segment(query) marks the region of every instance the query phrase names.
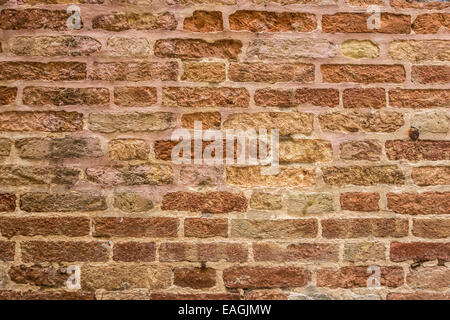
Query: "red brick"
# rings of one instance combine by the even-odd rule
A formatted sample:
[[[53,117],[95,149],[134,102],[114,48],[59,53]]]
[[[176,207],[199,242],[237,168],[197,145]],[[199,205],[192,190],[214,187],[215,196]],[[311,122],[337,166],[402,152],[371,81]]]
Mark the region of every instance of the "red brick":
[[[191,288],[196,289],[210,288],[216,286],[216,270],[209,268],[175,268],[174,273],[174,285],[182,287],[187,287]]]
[[[157,40],[154,47],[154,52],[155,56],[165,58],[197,59],[202,58],[214,58],[231,59],[236,60],[241,52],[242,44],[239,40],[226,39],[209,42],[201,39],[165,39],[163,40]]]
[[[160,261],[167,262],[178,262],[182,261],[197,262],[219,262],[223,261],[230,262],[243,262],[247,261],[248,255],[248,249],[246,244],[232,243],[223,243],[219,242],[211,243],[177,243],[171,242],[169,243],[162,243],[159,250]]]
[[[340,64],[324,64],[320,66],[324,82],[335,83],[349,82],[362,83],[403,83],[406,79],[406,73],[404,67],[401,65],[374,65]]]
[[[48,287],[53,288],[64,287],[66,282],[69,278],[70,275],[67,272],[66,268],[58,268],[50,266],[46,267],[41,266],[37,265],[31,266],[22,265],[18,266],[12,266],[9,271],[8,274],[11,280],[12,281],[19,284],[26,284],[33,285],[41,287]]]
[[[0,212],[11,212],[15,211],[16,205],[16,197],[14,194],[10,194],[6,193],[4,194],[0,194]]]
[[[165,62],[95,62],[93,68],[90,79],[94,80],[117,81],[176,81],[178,77],[178,63],[174,61],[169,61]]]
[[[9,241],[1,241],[0,239],[0,261],[4,262],[9,261],[13,261],[15,257],[15,242]]]
[[[36,29],[42,29],[60,31],[67,31],[67,21],[71,14],[66,12],[66,10],[57,10],[35,9],[16,10],[14,9],[5,9],[0,11],[0,29],[7,30]],[[83,27],[83,23],[81,20],[81,28]]]
[[[450,66],[442,66],[436,65],[434,66],[412,66],[412,78],[413,82],[423,84],[444,84],[450,82]]]
[[[184,221],[184,233],[185,237],[205,238],[214,237],[228,237],[228,219],[198,218],[186,218]]]
[[[366,212],[375,211],[379,211],[379,205],[380,195],[377,193],[370,193],[356,192],[354,193],[344,193],[340,195],[341,209],[345,210],[358,211],[368,211]]]
[[[321,221],[322,225],[322,233],[323,237],[331,239],[362,238],[371,236],[383,238],[390,237],[396,238],[400,237],[404,237],[408,235],[408,219],[380,218],[355,218],[353,219],[326,219]]]
[[[386,94],[384,89],[380,88],[369,88],[365,89],[361,88],[356,88],[354,89],[345,89],[343,93],[343,103],[345,108],[381,108],[386,106]]]
[[[450,193],[428,192],[423,193],[402,193],[404,194],[390,193],[387,194],[387,208],[395,212],[402,214],[418,215],[437,214],[450,214]]]
[[[157,89],[153,87],[114,87],[114,103],[119,106],[126,107],[136,107],[154,105],[157,101]]]
[[[94,228],[93,235],[95,237],[148,237],[153,238],[176,237],[178,228],[178,219],[174,218],[159,217],[143,218],[130,218],[100,217],[98,218],[94,218],[93,223]]]
[[[412,234],[417,237],[425,238],[430,239],[435,239],[446,238],[450,237],[450,219],[414,219],[413,222]]]
[[[228,72],[229,80],[237,82],[265,82],[269,83],[284,82],[289,82],[293,81],[303,83],[310,83],[314,81],[314,64],[292,63],[275,63],[277,64],[260,62],[243,62],[241,63],[234,63],[230,64]]]
[[[335,89],[317,89],[304,88],[300,89],[296,89],[296,104],[310,104],[314,106],[331,107],[335,107],[339,106],[339,91]]]
[[[184,30],[196,32],[214,32],[223,31],[222,12],[218,11],[209,11],[197,10],[193,12],[192,16],[184,18]]]
[[[156,247],[154,242],[122,242],[114,244],[113,255],[113,260],[117,261],[132,262],[148,262],[155,261],[156,251]]]
[[[0,63],[0,80],[32,80],[55,81],[67,81],[82,80],[86,79],[86,63],[76,62],[50,62],[46,63],[38,62],[27,62],[5,61]]]
[[[450,90],[440,89],[393,89],[389,91],[389,102],[392,107],[409,108],[427,108],[450,107]]]
[[[48,241],[26,241],[21,243],[22,260],[26,262],[80,262],[93,261],[104,262],[108,260],[108,245],[104,242],[88,242]]]
[[[446,8],[450,6],[447,2],[443,2],[439,0],[434,0],[419,2],[419,1],[397,0],[390,0],[390,5],[395,8],[406,8],[427,9],[442,9]]]
[[[223,277],[226,288],[289,288],[302,287],[306,286],[311,279],[311,272],[305,269],[294,267],[231,267],[223,271]]]
[[[162,105],[170,107],[177,107],[200,108],[205,107],[228,108],[248,108],[250,98],[248,91],[244,88],[208,87],[169,87],[167,88],[163,88],[163,92]]]
[[[16,98],[17,94],[17,89],[16,87],[12,87],[0,86],[0,105],[4,105],[13,104]]]
[[[450,261],[450,243],[430,242],[412,242],[408,243],[392,242],[390,249],[390,259],[395,262],[399,262],[411,260],[418,261],[437,260]]]
[[[55,106],[78,105],[95,105],[102,106],[109,104],[109,91],[105,88],[67,88],[61,87],[57,88],[43,87],[27,87],[24,88],[22,100],[24,104],[35,106]]]
[[[150,300],[240,300],[240,295],[237,293],[210,293],[192,294],[170,293],[166,293],[152,292],[150,296]]]
[[[414,22],[412,26],[416,34],[434,34],[438,32],[441,28],[445,32],[449,32],[450,28],[450,13],[428,13],[426,14],[422,14],[418,15]]]
[[[254,96],[255,104],[259,106],[266,107],[280,107],[278,108],[293,107],[294,105],[293,92],[290,90],[283,90],[266,88],[257,90],[256,89]]]
[[[28,111],[16,112],[12,111],[10,112],[4,112],[0,113],[0,131],[10,131],[14,132],[21,131],[62,132],[72,132],[82,130],[83,126],[83,114],[75,112],[55,111],[48,111],[44,112],[36,111]]]
[[[387,157],[391,160],[399,160],[403,159],[412,161],[429,160],[433,161],[442,160],[450,160],[450,141],[440,141],[422,140],[418,141],[402,140],[388,140],[386,143],[386,151]]]
[[[405,15],[386,13],[381,13],[381,27],[379,30],[375,29],[369,29],[367,22],[371,14],[363,13],[337,13],[332,15],[326,15],[322,16],[322,31],[325,33],[378,33],[401,34],[409,34],[411,30],[411,18],[409,15]]]
[[[339,254],[339,247],[333,244],[311,243],[293,243],[287,244],[265,243],[255,243],[252,244],[254,257],[255,261],[275,261],[279,262],[298,261],[328,261],[337,262]]]
[[[202,129],[220,129],[221,125],[221,114],[218,112],[197,112],[195,113],[191,113],[183,114],[181,118],[182,127],[185,128],[194,129],[194,121],[202,121]]]
[[[51,290],[23,291],[25,292],[19,291],[5,290],[0,292],[0,300],[95,300],[96,298],[94,292],[74,291]]]

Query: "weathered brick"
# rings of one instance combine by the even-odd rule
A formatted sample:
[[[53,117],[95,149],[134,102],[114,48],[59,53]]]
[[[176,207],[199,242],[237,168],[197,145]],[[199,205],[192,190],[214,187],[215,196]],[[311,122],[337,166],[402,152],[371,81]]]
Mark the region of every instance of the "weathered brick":
[[[122,132],[149,132],[169,129],[175,126],[175,118],[173,113],[165,112],[135,112],[133,113],[93,113],[89,114],[89,130],[105,133]]]
[[[220,129],[221,125],[221,114],[218,112],[195,112],[191,113],[183,114],[181,118],[181,123],[183,128],[188,128],[193,130],[195,121],[201,121],[203,129]]]
[[[450,184],[450,166],[424,166],[422,167],[414,167],[412,173],[412,178],[414,183],[420,186],[437,185],[445,185]]]
[[[149,156],[149,147],[145,140],[137,139],[115,139],[110,141],[108,145],[110,158],[116,160],[120,160],[124,161],[131,160],[147,160]]]
[[[89,219],[84,217],[13,217],[2,217],[0,220],[0,229],[4,237],[11,238],[17,236],[26,236],[30,237],[35,236],[48,236],[59,235],[72,237],[85,236],[89,235],[90,228]]]
[[[174,268],[174,285],[181,287],[186,287],[195,289],[210,288],[216,286],[216,270],[211,268]]]
[[[411,120],[411,126],[417,129],[424,139],[428,134],[442,133],[448,133],[450,126],[450,113],[438,111],[428,111],[424,112],[415,112]]]
[[[391,237],[393,238],[404,237],[408,235],[408,220],[404,219],[384,218],[355,218],[353,219],[326,219],[321,221],[322,225],[322,233],[323,237],[331,239],[362,238],[370,236],[384,238]]]
[[[169,61],[165,62],[94,62],[93,68],[90,79],[94,80],[117,81],[176,81],[178,77],[178,63],[174,61]]]
[[[244,108],[248,107],[250,98],[247,90],[243,88],[227,88],[223,87],[219,88],[207,87],[170,87],[168,88],[163,88],[163,95],[162,102],[164,106],[177,107],[192,107],[196,108],[201,107],[206,107],[229,108],[231,107]]]
[[[417,237],[425,238],[430,239],[437,239],[446,238],[450,237],[450,219],[414,219],[413,222],[412,234]]]
[[[143,164],[141,165],[119,166],[110,167],[96,166],[86,169],[86,175],[89,180],[95,183],[108,186],[123,185],[158,185],[173,184],[173,171],[170,166],[155,164]]]
[[[390,248],[390,259],[395,262],[399,262],[411,260],[422,261],[433,260],[437,259],[445,261],[450,261],[450,243],[432,242],[412,242],[408,243],[392,242]]]
[[[224,168],[220,166],[199,166],[185,166],[181,168],[180,173],[180,184],[186,186],[190,188],[196,187],[202,189],[221,184],[223,184],[224,180]]]
[[[42,287],[53,288],[64,287],[66,282],[69,277],[66,268],[60,267],[61,268],[53,267],[44,267],[39,265],[29,266],[23,265],[18,266],[12,266],[9,271],[8,274],[11,280],[16,283],[21,284],[28,284],[37,286]]]
[[[243,62],[241,63],[231,63],[228,72],[229,80],[237,82],[264,82],[268,83],[285,82],[290,82],[292,81],[302,83],[310,83],[314,81],[314,64],[292,63],[275,63],[277,64],[260,62]]]
[[[235,60],[241,52],[242,44],[239,40],[226,39],[209,42],[201,39],[165,39],[163,40],[157,40],[154,47],[154,52],[155,56],[165,58],[197,59],[202,58],[214,58],[231,59]]]
[[[345,108],[381,108],[386,106],[386,97],[385,90],[381,88],[369,88],[365,89],[359,88],[354,89],[345,89],[343,93],[343,103]]]
[[[363,160],[376,161],[380,160],[380,157],[382,153],[382,146],[378,141],[374,140],[365,140],[361,141],[354,141],[344,142],[340,144],[340,158],[346,160]]]
[[[389,92],[389,101],[390,105],[394,107],[409,108],[427,108],[450,107],[450,90],[440,89],[390,89]]]
[[[248,204],[247,200],[243,194],[235,194],[228,192],[209,192],[205,193],[181,192],[168,193],[164,195],[161,207],[162,210],[189,211],[191,212],[214,213],[245,212],[247,208]]]
[[[442,40],[397,40],[391,42],[389,46],[389,55],[392,59],[399,60],[405,60],[414,63],[429,61],[450,61],[450,41]]]
[[[249,10],[239,10],[229,16],[230,29],[236,31],[265,32],[284,32],[288,31],[303,32],[311,32],[317,28],[317,24],[315,15],[310,13],[292,12],[273,12]]]
[[[228,237],[228,219],[204,218],[186,218],[184,221],[184,233],[185,237],[205,238],[214,237]]]
[[[246,52],[246,56],[250,58],[269,59],[287,59],[291,60],[305,58],[330,58],[336,56],[337,52],[337,48],[335,44],[327,40],[321,39],[292,39],[288,40],[284,39],[257,39],[250,42],[249,46]]]
[[[96,262],[104,262],[108,260],[108,254],[109,248],[106,242],[82,242],[78,241],[74,242],[64,241],[26,241],[21,243],[22,260],[25,262],[85,262],[89,261]]]
[[[342,267],[337,270],[329,268],[321,269],[317,271],[317,286],[321,287],[340,288],[350,288],[367,287],[367,281],[371,274],[367,272],[368,267],[364,266],[350,266],[346,267]],[[380,267],[381,271],[380,286],[394,288],[401,286],[404,282],[403,278],[404,276],[403,270],[401,267],[387,266],[385,267]]]
[[[356,59],[367,58],[375,58],[379,56],[380,49],[377,44],[370,40],[361,40],[351,39],[344,41],[341,45],[341,50],[343,55],[352,58]]]
[[[193,12],[192,16],[184,18],[184,30],[187,30],[195,32],[214,32],[223,31],[222,12],[218,11],[209,11],[197,10]]]
[[[116,37],[112,37],[107,40],[105,51],[105,55],[111,57],[123,57],[144,58],[150,56],[151,52],[151,46],[149,42],[146,38],[132,38]]]
[[[448,32],[450,29],[450,13],[428,13],[426,14],[422,14],[418,15],[414,22],[412,26],[416,34],[436,34],[441,28],[444,32]]]
[[[283,90],[266,88],[264,89],[260,89],[256,90],[254,96],[255,104],[259,106],[266,107],[273,107],[286,108],[294,106],[294,96],[292,90]]]
[[[0,160],[2,156],[3,157],[7,157],[10,155],[12,144],[11,140],[7,139],[0,138]]]
[[[151,210],[154,206],[153,201],[147,196],[143,193],[117,193],[114,198],[114,207],[126,212],[132,213],[135,212],[142,212]]]
[[[401,65],[368,65],[346,64],[321,64],[321,71],[324,82],[333,83],[351,82],[360,83],[403,83],[406,79],[406,73],[404,67]]]
[[[339,254],[339,247],[334,244],[310,243],[293,243],[287,244],[265,243],[252,243],[254,258],[257,261],[274,261],[279,262],[302,261],[320,261],[337,262]]]
[[[280,194],[275,194],[260,192],[254,192],[251,197],[250,200],[250,207],[254,209],[263,210],[277,210],[282,208],[282,195]]]
[[[349,184],[356,185],[366,185],[368,186],[378,184],[403,184],[405,179],[402,170],[396,166],[349,166],[347,167],[323,167],[322,170],[325,183],[332,185],[345,185]]]
[[[280,141],[279,146],[279,161],[282,163],[304,163],[327,162],[331,162],[333,154],[330,141],[321,140],[309,140],[303,139],[301,140],[290,140]]]
[[[0,239],[0,260],[4,262],[10,261],[14,261],[15,255],[15,242],[11,241],[1,241]]]
[[[426,192],[422,193],[401,193],[403,194],[391,193],[387,193],[387,208],[397,213],[414,215],[439,214],[450,214],[450,193],[446,192],[441,193],[437,192]]]
[[[403,292],[389,292],[386,299],[389,300],[449,300],[450,298],[450,294],[444,293],[431,292],[421,291],[417,291],[415,292],[411,292],[407,293]],[[424,2],[425,5],[429,2]],[[401,1],[399,0],[394,0],[397,1]],[[407,0],[402,0],[405,1]],[[414,3],[416,2],[411,2]]]
[[[447,2],[443,2],[438,0],[432,0],[424,2],[415,1],[401,0],[390,0],[390,5],[395,8],[406,8],[427,9],[443,9],[450,6]]]
[[[311,279],[311,272],[305,269],[294,267],[232,267],[224,270],[223,275],[224,283],[227,288],[274,288],[297,287],[305,287]]]
[[[235,238],[271,239],[309,238],[313,238],[316,237],[318,230],[318,224],[316,219],[295,219],[273,220],[259,220],[237,219],[233,219],[231,222],[231,236]]]
[[[156,88],[152,87],[115,87],[114,92],[114,103],[119,106],[124,107],[141,107],[153,105],[157,102],[157,93]]]
[[[133,30],[175,30],[177,26],[177,22],[174,15],[172,13],[166,12],[158,14],[148,13],[126,12],[116,12],[108,14],[95,16],[92,21],[92,25],[93,29],[103,29],[109,31],[123,31],[132,29]]]
[[[107,209],[105,197],[85,192],[82,193],[76,192],[63,193],[53,194],[41,192],[35,192],[33,193],[25,193],[20,198],[20,206],[22,210],[32,212],[62,212],[85,211],[99,211]]]
[[[96,300],[95,294],[91,292],[79,291],[52,290],[16,291],[8,290],[0,291],[0,299],[5,300]]]
[[[381,13],[381,29],[368,29],[368,20],[371,14],[365,13],[337,13],[332,15],[322,15],[322,31],[326,33],[377,33],[400,34],[409,34],[411,30],[411,18],[409,15],[405,15],[388,13]]]
[[[17,89],[16,87],[12,87],[0,86],[0,105],[7,105],[12,104],[15,102],[17,94]]]
[[[243,262],[247,261],[248,255],[248,249],[246,244],[232,243],[222,243],[218,242],[210,243],[176,243],[173,242],[169,243],[162,243],[159,249],[159,256],[160,261],[169,262],[178,262],[182,261],[197,262],[218,262],[222,261],[231,262]]]
[[[450,141],[443,141],[421,140],[417,141],[405,140],[388,140],[385,145],[387,157],[391,160],[399,160],[403,159],[411,161],[428,160],[436,161],[439,160],[450,160]]]
[[[63,56],[89,56],[100,51],[101,47],[101,43],[97,40],[91,37],[83,36],[39,36],[35,37],[23,36],[19,36],[10,40],[10,50],[14,55],[23,56],[42,56],[46,57]]]
[[[86,63],[78,62],[47,62],[49,63],[35,62],[6,61],[4,62],[0,62],[0,80],[32,80],[55,81],[67,81],[82,80],[86,79]]]
[[[14,194],[8,193],[3,193],[1,194],[0,195],[0,212],[11,212],[15,211],[16,205],[16,197]]]
[[[113,253],[113,260],[117,261],[130,262],[148,262],[155,261],[156,251],[156,247],[154,242],[122,242],[114,244]]]
[[[356,132],[360,131],[373,132],[395,132],[404,125],[403,115],[399,112],[383,110],[370,111],[364,110],[355,110],[348,112],[336,112],[324,113],[319,115],[319,120],[322,128],[331,131]]]
[[[150,300],[240,300],[240,295],[237,293],[208,293],[192,294],[170,293],[165,292],[165,293],[152,292],[150,296]],[[235,1],[233,0],[223,0],[226,1]],[[173,0],[178,1],[180,0]]]
[[[294,193],[289,195],[287,202],[288,214],[293,215],[322,214],[321,213],[333,212],[333,195],[330,193],[312,193],[308,194],[302,193]]]
[[[220,62],[183,62],[183,73],[181,79],[185,81],[200,82],[210,82],[215,83],[222,82],[226,80],[226,75],[225,64]]]
[[[340,199],[341,209],[345,210],[370,212],[371,211],[379,211],[379,205],[380,195],[377,193],[370,193],[356,192],[354,193],[344,193],[340,195]]]
[[[427,66],[412,66],[412,78],[413,82],[423,84],[444,84],[450,82],[450,66],[441,66],[437,65],[433,66]]]
[[[349,262],[356,263],[364,263],[370,261],[383,261],[386,259],[385,256],[386,248],[384,244],[376,242],[355,242],[351,243],[345,243],[344,248],[344,260]]]
[[[71,132],[78,131],[83,129],[83,114],[75,112],[55,111],[12,111],[8,112],[4,112],[0,113],[0,131],[10,131],[14,132],[25,131],[58,132]]]
[[[40,87],[25,87],[23,93],[23,103],[28,105],[37,106],[55,106],[78,105],[94,105],[103,106],[109,104],[109,91],[105,88],[62,88]]]
[[[67,31],[67,20],[72,15],[64,10],[31,9],[20,10],[12,9],[4,9],[0,11],[0,29],[7,30],[36,29],[42,29],[58,31]],[[83,28],[83,23],[81,19],[81,28]]]
[[[406,277],[406,281],[409,287],[416,289],[431,289],[448,288],[450,285],[450,268],[435,266],[437,267],[423,267],[411,270]]]
[[[50,167],[12,166],[0,166],[0,184],[4,185],[13,186],[47,185],[53,184],[60,185],[74,185],[79,180],[80,170],[66,167]]]
[[[296,90],[295,96],[296,103],[301,105],[305,104],[309,105],[327,107],[335,107],[339,106],[339,91],[335,89],[317,89],[304,88]]]
[[[148,237],[152,238],[165,237],[177,237],[178,219],[174,218],[159,217],[143,218],[126,218],[104,217],[101,218],[94,218],[93,222],[94,228],[93,235],[96,237]]]

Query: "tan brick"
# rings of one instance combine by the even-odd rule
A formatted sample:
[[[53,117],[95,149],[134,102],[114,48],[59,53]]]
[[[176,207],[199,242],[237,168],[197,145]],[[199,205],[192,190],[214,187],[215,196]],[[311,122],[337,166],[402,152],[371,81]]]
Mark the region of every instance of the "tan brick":
[[[383,238],[390,237],[396,238],[400,237],[404,237],[408,235],[408,220],[404,219],[384,218],[355,218],[353,219],[330,219],[322,220],[322,233],[323,237],[330,239],[362,238],[371,236]]]
[[[231,220],[231,236],[235,238],[271,239],[276,239],[305,238],[312,238],[316,237],[318,230],[318,224],[316,219],[296,219],[274,220],[258,220],[236,219]]]
[[[256,261],[274,261],[278,262],[303,261],[321,261],[338,262],[339,250],[338,246],[334,244],[310,243],[293,243],[287,244],[265,243],[253,243],[253,247],[254,257]]]
[[[349,166],[347,167],[326,167],[322,168],[323,176],[325,183],[332,185],[366,185],[368,186],[378,184],[403,184],[405,179],[403,172],[396,166]]]
[[[95,16],[92,21],[92,25],[93,29],[102,29],[110,31],[139,30],[174,30],[177,26],[177,22],[174,15],[168,12],[164,12],[159,14],[146,13],[126,12],[124,13],[118,12],[108,14]]]
[[[212,107],[229,108],[231,107],[244,108],[248,107],[250,98],[247,90],[243,88],[227,88],[223,87],[219,88],[207,87],[171,87],[167,88],[163,88],[163,98],[162,102],[164,106],[175,107]]]
[[[311,273],[305,269],[293,267],[232,267],[224,270],[224,280],[226,288],[273,288],[296,287],[303,287],[307,285],[311,278]]]
[[[290,63],[275,63],[277,64],[260,62],[243,62],[241,63],[231,63],[228,72],[229,80],[237,82],[264,82],[268,83],[285,82],[290,82],[292,81],[302,83],[310,83],[314,81],[314,64]]]

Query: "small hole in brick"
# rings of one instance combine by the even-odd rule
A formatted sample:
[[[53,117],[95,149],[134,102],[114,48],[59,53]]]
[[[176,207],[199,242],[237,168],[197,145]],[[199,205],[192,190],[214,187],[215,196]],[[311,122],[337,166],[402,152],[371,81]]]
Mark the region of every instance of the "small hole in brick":
[[[409,135],[410,139],[414,141],[418,140],[420,134],[418,129],[414,127],[411,127],[409,131]]]

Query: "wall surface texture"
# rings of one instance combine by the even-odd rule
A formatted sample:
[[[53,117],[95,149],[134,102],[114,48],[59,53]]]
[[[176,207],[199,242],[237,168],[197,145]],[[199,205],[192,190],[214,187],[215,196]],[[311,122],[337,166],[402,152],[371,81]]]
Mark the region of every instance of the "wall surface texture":
[[[385,0],[0,0],[0,299],[418,299],[450,299],[450,269],[450,113],[450,5],[449,1]],[[175,128],[193,129],[194,121],[201,121],[203,129],[279,129],[279,174],[263,175],[258,165],[213,165],[175,164],[170,154],[177,143],[170,139]],[[78,288],[68,289],[66,282],[72,269],[81,271]],[[66,13],[72,3],[82,10],[77,27],[76,10]],[[381,10],[377,27],[377,13],[366,9],[372,4]]]

